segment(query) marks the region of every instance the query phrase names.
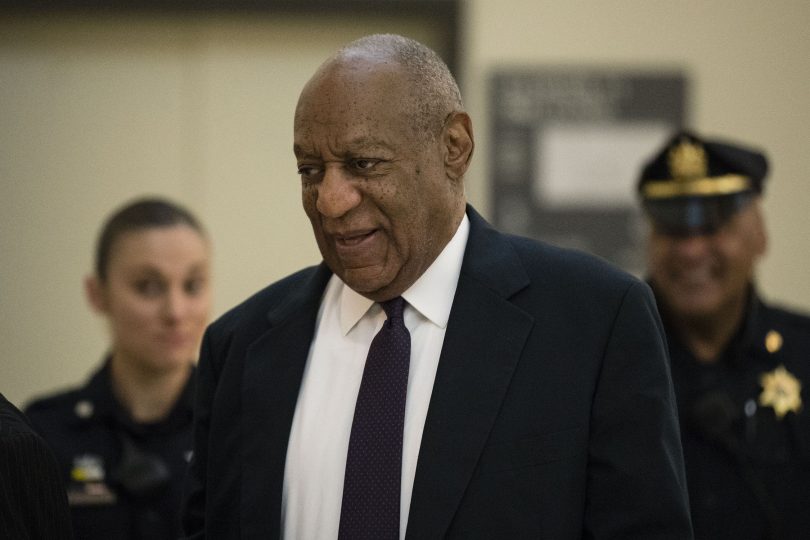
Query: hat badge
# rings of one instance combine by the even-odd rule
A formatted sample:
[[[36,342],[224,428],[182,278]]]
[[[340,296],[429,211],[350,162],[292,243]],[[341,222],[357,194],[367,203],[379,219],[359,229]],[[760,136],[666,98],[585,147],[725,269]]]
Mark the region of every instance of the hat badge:
[[[706,177],[708,168],[706,153],[702,145],[683,139],[668,152],[668,164],[671,176],[677,180],[687,180]]]

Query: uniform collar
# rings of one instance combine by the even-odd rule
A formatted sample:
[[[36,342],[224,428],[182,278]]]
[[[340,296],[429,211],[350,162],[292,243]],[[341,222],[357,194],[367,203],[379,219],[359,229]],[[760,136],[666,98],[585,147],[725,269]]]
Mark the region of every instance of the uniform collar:
[[[144,424],[136,423],[116,398],[112,390],[110,365],[111,357],[107,355],[101,367],[92,374],[89,380],[79,393],[79,398],[74,407],[74,411],[80,422],[96,422],[105,423],[112,426],[120,426],[135,434],[153,431],[157,432],[174,431],[180,426],[188,424],[193,418],[193,400],[194,384],[196,368],[192,366],[192,371],[179,397],[166,418],[154,423]]]
[[[748,289],[746,306],[741,324],[722,356],[722,360],[728,364],[740,367],[745,363],[746,359],[751,356],[746,353],[751,349],[760,349],[764,348],[759,337],[761,331],[759,322],[760,302],[752,284]]]
[[[765,352],[764,342],[766,329],[763,328],[761,317],[763,309],[762,303],[754,285],[749,284],[743,318],[740,325],[724,350],[721,354],[719,364],[724,364],[736,367],[740,367],[752,357],[749,352]],[[691,358],[692,354],[680,340],[677,336],[667,331],[667,339],[688,353]],[[665,326],[670,327],[666,323],[669,315],[661,309],[661,316],[665,323]],[[655,291],[652,281],[648,279],[647,282]],[[661,304],[660,298],[656,298],[660,309]]]

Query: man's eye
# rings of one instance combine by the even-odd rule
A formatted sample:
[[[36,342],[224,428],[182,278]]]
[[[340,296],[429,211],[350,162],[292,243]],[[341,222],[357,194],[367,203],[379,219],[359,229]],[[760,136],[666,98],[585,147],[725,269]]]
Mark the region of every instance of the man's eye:
[[[298,174],[304,177],[311,177],[315,175],[319,174],[320,170],[319,168],[311,165],[299,165],[298,168]]]
[[[364,158],[352,160],[352,164],[355,169],[360,170],[368,170],[374,167],[379,161],[379,160]]]

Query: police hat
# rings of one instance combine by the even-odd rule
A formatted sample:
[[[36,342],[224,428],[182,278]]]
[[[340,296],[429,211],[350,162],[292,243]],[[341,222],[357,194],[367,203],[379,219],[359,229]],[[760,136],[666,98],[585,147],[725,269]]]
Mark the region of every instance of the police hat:
[[[689,132],[678,132],[643,168],[637,188],[644,208],[661,232],[669,234],[703,234],[712,233],[763,191],[763,184],[768,168],[767,160],[761,152],[735,144],[717,141],[703,140]]]

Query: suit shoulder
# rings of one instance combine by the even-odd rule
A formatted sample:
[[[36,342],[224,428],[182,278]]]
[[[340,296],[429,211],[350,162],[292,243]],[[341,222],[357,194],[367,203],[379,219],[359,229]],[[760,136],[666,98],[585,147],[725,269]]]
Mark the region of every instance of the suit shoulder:
[[[264,321],[267,314],[270,309],[288,302],[322,270],[322,266],[313,266],[302,269],[275,282],[255,293],[219,317],[210,327],[212,331],[228,333],[237,327],[243,327],[253,321]]]
[[[515,249],[529,273],[535,279],[540,276],[547,281],[549,286],[568,287],[577,287],[581,286],[618,288],[625,289],[631,285],[642,283],[638,278],[597,256],[574,249],[556,246],[540,241],[513,235],[504,235]]]
[[[13,436],[24,433],[34,433],[29,425],[27,420],[23,413],[17,409],[18,408],[8,401],[0,393],[0,438],[4,439],[9,436]]]

